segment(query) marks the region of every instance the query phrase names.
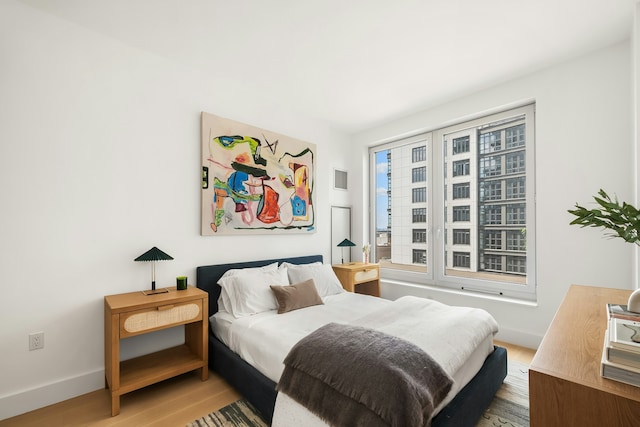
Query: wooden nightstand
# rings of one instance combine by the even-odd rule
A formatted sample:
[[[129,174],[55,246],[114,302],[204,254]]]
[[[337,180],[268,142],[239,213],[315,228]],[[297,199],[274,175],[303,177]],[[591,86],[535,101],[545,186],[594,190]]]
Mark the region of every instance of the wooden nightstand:
[[[168,293],[145,295],[141,291],[104,297],[105,335],[105,386],[111,390],[112,408],[112,417],[120,413],[120,396],[146,386],[199,368],[202,381],[208,380],[208,293],[191,286],[184,290],[169,289]],[[184,324],[185,344],[120,362],[120,340],[125,338],[173,327]]]
[[[332,265],[333,270],[340,281],[343,287],[346,291],[376,296],[380,297],[379,272],[379,264],[375,264],[356,262],[351,263]]]

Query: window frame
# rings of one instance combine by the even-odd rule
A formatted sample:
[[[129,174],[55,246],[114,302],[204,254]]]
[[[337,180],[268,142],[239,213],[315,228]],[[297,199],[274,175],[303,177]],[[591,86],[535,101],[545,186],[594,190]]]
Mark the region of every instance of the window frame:
[[[428,286],[444,290],[451,289],[460,292],[485,293],[525,300],[535,300],[536,296],[535,187],[536,180],[535,159],[535,103],[531,103],[486,115],[478,116],[469,120],[412,136],[393,140],[369,148],[370,182],[369,188],[371,204],[370,215],[370,239],[375,242],[376,230],[376,153],[382,151],[420,142],[424,142],[427,168],[426,173],[426,190],[427,208],[425,228],[427,237],[426,252],[426,271],[413,271],[409,268],[397,268],[381,266],[381,278],[395,281]],[[448,276],[445,270],[446,240],[444,218],[446,207],[444,198],[446,187],[452,187],[459,175],[447,183],[444,177],[445,164],[444,159],[446,154],[442,136],[473,128],[481,128],[489,124],[503,121],[523,115],[525,119],[525,164],[526,170],[507,173],[507,153],[495,151],[496,142],[488,138],[485,142],[486,152],[477,158],[502,154],[501,167],[510,178],[515,178],[520,174],[526,177],[525,191],[522,200],[526,205],[526,234],[522,235],[526,242],[526,270],[524,283],[515,281],[509,282],[474,277]],[[451,162],[464,160],[468,152],[449,154]],[[469,222],[458,221],[448,224],[451,229],[467,228]],[[471,175],[479,178],[479,163],[469,164]],[[509,256],[502,255],[501,262],[503,266],[516,261]],[[500,146],[507,146],[506,128],[505,130],[504,138],[499,141]],[[472,199],[479,194],[479,187],[474,190],[472,185]],[[502,237],[502,245],[507,246],[507,234]],[[507,196],[506,180],[501,192]],[[458,247],[449,246],[449,250],[459,252]],[[476,144],[476,150],[480,150],[479,141],[469,143]],[[506,207],[500,214],[506,218]],[[513,268],[522,270],[523,266],[514,265]],[[464,206],[464,199],[458,199]],[[460,250],[466,246],[459,246]],[[480,252],[478,248],[472,250]],[[476,199],[473,203],[479,203]]]

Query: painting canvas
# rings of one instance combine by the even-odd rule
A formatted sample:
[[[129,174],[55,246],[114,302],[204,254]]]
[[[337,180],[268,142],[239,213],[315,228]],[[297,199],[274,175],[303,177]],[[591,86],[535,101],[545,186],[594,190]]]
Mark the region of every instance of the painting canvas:
[[[286,136],[204,112],[201,117],[202,125],[202,190],[201,235],[251,234],[260,233],[315,233],[314,192],[316,145]]]

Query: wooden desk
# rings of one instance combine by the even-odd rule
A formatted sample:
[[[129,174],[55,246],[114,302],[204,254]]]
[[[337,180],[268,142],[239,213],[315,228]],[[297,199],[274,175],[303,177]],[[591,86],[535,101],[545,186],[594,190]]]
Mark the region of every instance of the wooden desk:
[[[172,288],[168,292],[151,295],[145,295],[141,292],[104,296],[105,334],[105,382],[111,392],[112,406],[112,417],[120,413],[120,395],[192,370],[199,369],[202,381],[208,380],[208,294],[200,289],[189,286],[185,291]],[[184,325],[185,344],[120,362],[120,340],[129,337],[177,326]]]
[[[626,303],[631,291],[627,290],[572,285],[559,308],[536,353],[529,370],[530,427],[576,426],[585,427],[627,427],[640,425],[640,388],[604,378],[599,374],[608,315],[606,309],[606,303]]]

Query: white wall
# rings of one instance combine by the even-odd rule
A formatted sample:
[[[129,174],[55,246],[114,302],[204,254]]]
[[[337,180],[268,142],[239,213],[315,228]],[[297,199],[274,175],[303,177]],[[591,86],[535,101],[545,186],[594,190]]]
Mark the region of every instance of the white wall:
[[[302,254],[320,253],[330,259],[330,204],[345,203],[345,195],[333,196],[332,167],[346,167],[331,161],[330,154],[349,141],[344,135],[331,131],[325,124],[291,113],[275,99],[265,99],[231,84],[133,48],[10,0],[0,3],[0,187],[0,269],[2,288],[0,303],[0,419],[103,387],[103,295],[149,288],[151,265],[132,260],[155,245],[176,259],[157,264],[158,286],[174,285],[177,275],[187,275],[193,285],[198,265]],[[317,233],[250,237],[200,237],[200,115],[203,110],[318,144],[316,201]],[[124,349],[125,357],[150,349],[171,346],[183,338],[173,331],[138,340]],[[28,333],[45,332],[45,349],[28,352]]]
[[[500,323],[499,339],[536,348],[569,286],[579,284],[634,289],[633,247],[621,241],[603,238],[602,232],[596,229],[583,229],[568,225],[572,218],[567,212],[577,202],[590,204],[594,194],[601,188],[616,194],[623,200],[634,200],[635,161],[632,134],[631,56],[629,43],[623,43],[482,91],[468,97],[397,120],[354,136],[357,153],[366,159],[366,147],[395,137],[435,129],[475,114],[530,100],[536,100],[536,143],[537,287],[538,303],[534,306],[423,288],[382,283],[382,295],[392,299],[407,294],[431,297],[450,304],[478,306],[489,310]],[[365,194],[354,211],[361,215],[369,200]],[[368,172],[364,166],[355,174],[365,183]],[[365,235],[368,225],[366,220],[355,238]],[[362,162],[354,161],[352,168],[362,166]]]

